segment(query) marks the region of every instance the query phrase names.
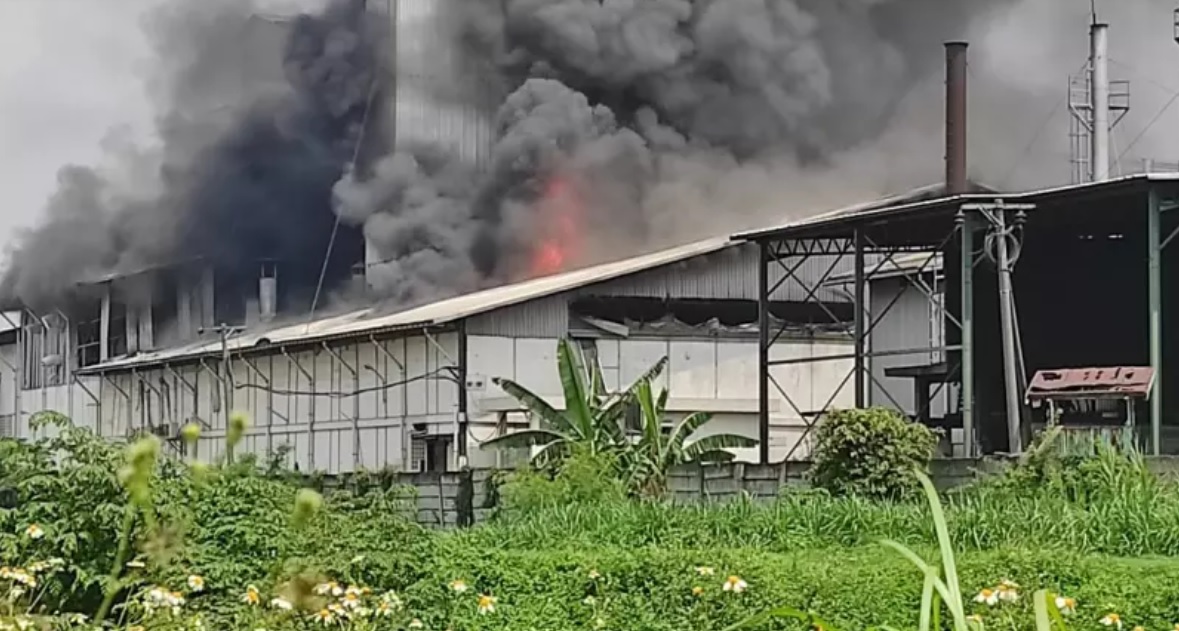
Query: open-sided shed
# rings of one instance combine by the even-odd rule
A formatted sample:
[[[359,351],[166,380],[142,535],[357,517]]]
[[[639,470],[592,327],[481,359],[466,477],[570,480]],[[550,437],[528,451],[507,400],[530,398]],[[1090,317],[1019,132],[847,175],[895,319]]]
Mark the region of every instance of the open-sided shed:
[[[772,294],[771,278],[785,277],[796,266],[826,259],[833,270],[841,260],[854,259],[855,318],[842,321],[855,340],[852,367],[843,383],[854,390],[856,405],[889,405],[889,401],[870,400],[869,392],[883,390],[866,365],[881,354],[929,353],[930,361],[907,368],[909,373],[953,390],[957,402],[941,421],[943,426],[962,429],[966,453],[1018,451],[1027,439],[1034,419],[1023,403],[1028,376],[1042,369],[1114,366],[1150,366],[1158,383],[1137,418],[1150,418],[1149,430],[1141,439],[1154,454],[1179,450],[1179,408],[1163,395],[1179,382],[1179,339],[1164,332],[1177,324],[1173,293],[1165,291],[1167,272],[1174,268],[1175,248],[1167,248],[1179,232],[1179,199],[1179,174],[1140,174],[1098,182],[1020,193],[975,192],[908,203],[839,210],[775,228],[736,235],[760,245],[762,296]],[[944,261],[944,295],[934,296],[944,317],[944,344],[874,352],[867,341],[883,313],[869,311],[864,289],[875,274],[897,274],[896,257],[911,252],[941,253],[926,264]],[[759,396],[765,402],[772,391],[790,400],[790,386],[774,378],[775,367],[788,363],[847,361],[847,357],[772,358],[768,352],[778,333],[762,318]],[[1005,257],[1011,280],[1011,341],[1014,370],[1005,370],[999,263]],[[1008,390],[1016,393],[1018,422],[1009,423]],[[925,270],[907,268],[903,274],[915,284]],[[828,409],[799,411],[813,421]]]

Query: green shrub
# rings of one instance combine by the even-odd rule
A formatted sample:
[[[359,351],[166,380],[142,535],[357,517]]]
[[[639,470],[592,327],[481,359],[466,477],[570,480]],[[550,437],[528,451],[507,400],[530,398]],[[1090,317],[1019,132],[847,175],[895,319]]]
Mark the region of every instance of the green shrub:
[[[850,494],[883,499],[895,499],[910,495],[917,487],[911,472],[916,468],[925,472],[938,442],[938,435],[927,427],[910,421],[895,411],[882,408],[833,411],[822,418],[816,432],[816,445],[812,455],[814,463],[809,476],[816,487],[838,494]]]
[[[599,505],[604,503],[625,501],[627,491],[618,476],[618,462],[616,456],[608,452],[591,452],[587,450],[576,450],[555,469],[537,469],[527,466],[512,474],[499,490],[506,510],[510,512],[528,512],[568,505]]]

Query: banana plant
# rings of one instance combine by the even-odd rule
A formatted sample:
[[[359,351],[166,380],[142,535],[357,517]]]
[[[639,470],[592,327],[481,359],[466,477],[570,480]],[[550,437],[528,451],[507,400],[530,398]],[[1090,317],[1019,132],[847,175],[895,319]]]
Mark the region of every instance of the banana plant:
[[[656,378],[667,366],[667,357],[663,358],[641,375],[630,387],[615,394],[607,391],[598,362],[585,362],[579,349],[570,340],[561,340],[558,345],[558,369],[564,397],[564,411],[557,410],[541,397],[515,381],[497,378],[494,383],[522,404],[531,417],[538,420],[539,427],[518,431],[488,440],[481,445],[483,449],[504,448],[541,447],[533,457],[533,465],[546,468],[560,462],[571,453],[574,447],[582,448],[593,454],[606,451],[625,452],[628,445],[622,424],[626,412],[634,403],[639,386]]]
[[[670,470],[679,465],[692,462],[730,460],[733,456],[727,449],[754,447],[758,444],[757,440],[736,434],[716,434],[694,439],[695,433],[712,419],[710,414],[699,412],[690,414],[668,429],[665,424],[668,389],[661,389],[657,396],[651,379],[645,379],[636,384],[635,397],[640,413],[640,439],[627,447],[622,463],[627,473],[627,487],[642,495],[659,496],[666,491],[667,476]]]

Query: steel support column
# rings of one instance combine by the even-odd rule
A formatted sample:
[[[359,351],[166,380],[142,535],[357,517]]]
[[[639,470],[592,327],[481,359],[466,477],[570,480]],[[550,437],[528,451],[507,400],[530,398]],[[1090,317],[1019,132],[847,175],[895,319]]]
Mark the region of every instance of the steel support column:
[[[959,217],[960,242],[961,304],[960,326],[961,332],[961,400],[961,411],[963,426],[963,435],[964,455],[969,458],[975,454],[974,388],[975,384],[974,343],[973,283],[974,267],[974,218],[972,214],[963,212]]]
[[[763,241],[759,244],[758,290],[759,382],[758,386],[759,406],[758,432],[759,440],[759,462],[764,465],[769,463],[769,346],[770,342],[769,325],[770,320],[769,307],[769,269],[770,259],[767,243]]]
[[[854,234],[854,295],[853,299],[855,312],[854,317],[854,340],[855,350],[854,369],[855,373],[854,394],[855,407],[860,408],[867,406],[866,385],[865,354],[866,342],[865,319],[865,250],[864,235],[858,228]]]
[[[1162,290],[1161,257],[1162,253],[1160,200],[1157,190],[1152,187],[1148,193],[1147,224],[1149,316],[1149,349],[1150,365],[1154,372],[1155,385],[1151,395],[1150,419],[1151,425],[1151,453],[1157,457],[1161,452],[1161,428],[1163,412],[1163,391],[1162,300]]]
[[[458,322],[457,333],[457,350],[458,354],[456,376],[458,397],[457,401],[458,427],[457,446],[458,466],[461,471],[469,466],[468,459],[468,397],[467,393],[468,353],[468,340],[465,319]]]

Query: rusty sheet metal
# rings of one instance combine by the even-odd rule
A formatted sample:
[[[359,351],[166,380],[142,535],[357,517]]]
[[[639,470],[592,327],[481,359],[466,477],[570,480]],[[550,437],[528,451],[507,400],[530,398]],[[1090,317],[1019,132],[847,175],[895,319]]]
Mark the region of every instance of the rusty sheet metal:
[[[1027,400],[1094,398],[1145,398],[1149,396],[1154,380],[1154,371],[1149,367],[1131,366],[1079,368],[1041,370],[1036,372],[1028,388]]]

